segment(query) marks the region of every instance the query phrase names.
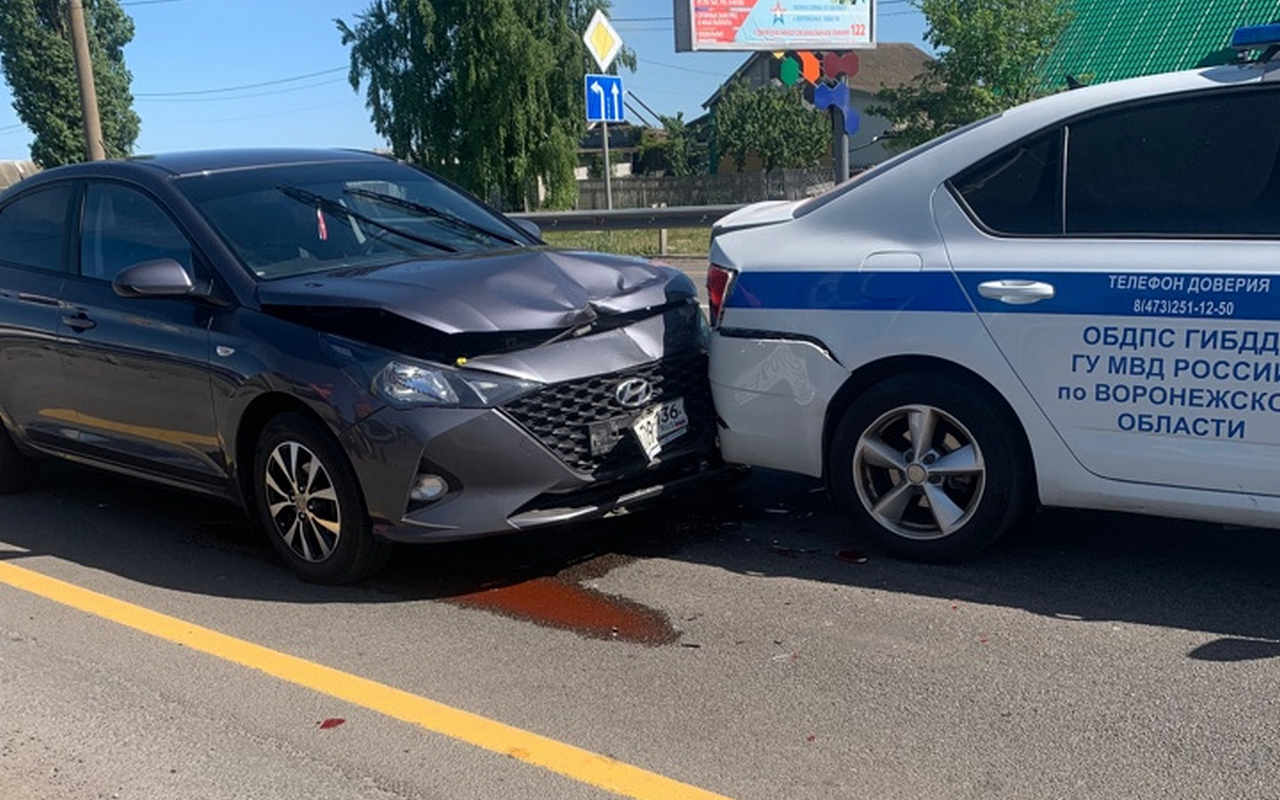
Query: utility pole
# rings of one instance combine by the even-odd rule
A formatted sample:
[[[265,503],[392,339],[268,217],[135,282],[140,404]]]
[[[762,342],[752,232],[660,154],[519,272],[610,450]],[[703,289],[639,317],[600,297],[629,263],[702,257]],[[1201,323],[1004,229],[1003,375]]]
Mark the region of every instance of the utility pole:
[[[105,156],[92,65],[85,24],[82,0],[69,0],[69,19],[82,109],[83,129],[85,140],[86,158],[91,161],[103,160]]]

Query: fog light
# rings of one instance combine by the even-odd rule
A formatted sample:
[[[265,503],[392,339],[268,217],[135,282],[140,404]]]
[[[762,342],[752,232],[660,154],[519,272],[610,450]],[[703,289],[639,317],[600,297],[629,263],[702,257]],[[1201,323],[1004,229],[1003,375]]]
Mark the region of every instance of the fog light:
[[[444,495],[448,490],[448,485],[445,479],[440,476],[432,474],[423,474],[418,476],[416,483],[410,493],[411,500],[421,503],[431,502]]]

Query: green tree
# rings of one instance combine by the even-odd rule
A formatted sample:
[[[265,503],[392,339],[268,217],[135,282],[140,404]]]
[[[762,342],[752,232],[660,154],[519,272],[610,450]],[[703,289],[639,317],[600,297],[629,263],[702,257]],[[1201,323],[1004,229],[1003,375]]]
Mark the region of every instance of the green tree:
[[[352,88],[359,91],[362,83],[374,128],[387,139],[394,154],[445,174],[484,197],[515,207],[535,199],[539,180],[547,188],[547,205],[566,207],[577,198],[573,174],[578,143],[585,132],[583,76],[593,64],[580,37],[595,9],[609,9],[610,0],[374,0],[351,24],[335,19],[343,44],[350,46]],[[618,63],[634,68],[634,54],[624,51]]]
[[[830,153],[830,117],[806,106],[800,89],[765,86],[753,89],[740,81],[729,86],[715,107],[715,126],[718,150],[732,159],[738,171],[742,171],[750,155],[758,156],[767,172],[779,168],[798,168],[814,166]]]
[[[85,156],[80,102],[65,0],[0,0],[0,65],[13,95],[13,106],[19,118],[36,135],[31,147],[32,159],[46,168],[83,160]],[[140,129],[139,116],[132,110],[131,75],[125,64],[123,49],[134,37],[133,22],[116,0],[84,0],[86,23],[92,60],[105,150],[108,157],[122,157],[131,154]]]
[[[868,111],[888,118],[893,125],[896,146],[909,147],[986,116],[1034,99],[1042,94],[1037,66],[1047,57],[1072,17],[1065,0],[912,0],[929,22],[924,38],[940,54],[911,85],[880,91],[877,105]]]
[[[655,162],[674,176],[683,177],[706,172],[707,150],[706,143],[698,140],[683,118],[683,112],[679,112],[674,116],[658,115],[662,129],[645,128],[641,135],[639,158],[646,167],[652,166]]]

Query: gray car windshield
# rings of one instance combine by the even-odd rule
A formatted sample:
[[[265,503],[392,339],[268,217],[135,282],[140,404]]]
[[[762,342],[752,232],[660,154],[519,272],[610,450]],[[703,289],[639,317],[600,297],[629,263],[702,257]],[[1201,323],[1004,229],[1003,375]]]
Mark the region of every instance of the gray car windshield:
[[[184,176],[177,183],[245,265],[258,278],[268,280],[356,266],[369,266],[411,259],[533,244],[522,231],[462,192],[424,172],[390,161],[354,161],[317,164],[275,166]]]

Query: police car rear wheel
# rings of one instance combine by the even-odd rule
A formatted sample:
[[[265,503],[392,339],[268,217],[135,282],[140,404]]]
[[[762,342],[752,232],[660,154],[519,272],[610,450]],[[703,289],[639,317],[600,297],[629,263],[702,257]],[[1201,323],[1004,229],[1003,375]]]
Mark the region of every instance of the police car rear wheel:
[[[847,411],[835,435],[829,455],[828,476],[833,496],[862,523],[859,527],[897,555],[924,560],[951,560],[972,555],[994,542],[1016,522],[1028,499],[1029,482],[1014,421],[986,388],[956,376],[912,374],[890,378],[864,392]]]

